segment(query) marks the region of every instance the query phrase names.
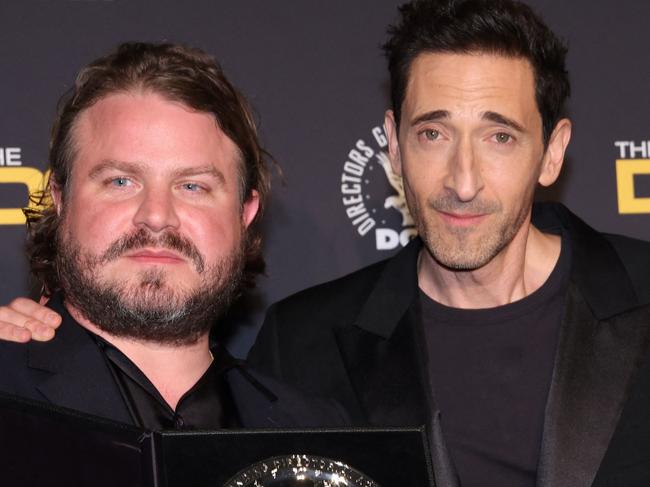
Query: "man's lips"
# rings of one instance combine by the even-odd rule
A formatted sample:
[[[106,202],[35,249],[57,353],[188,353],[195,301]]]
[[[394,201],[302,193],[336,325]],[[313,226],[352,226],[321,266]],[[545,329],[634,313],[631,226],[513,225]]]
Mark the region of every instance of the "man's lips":
[[[482,222],[489,214],[466,214],[460,213],[446,212],[438,210],[438,212],[442,218],[445,222],[451,225],[460,226],[465,226],[467,227],[476,225]]]
[[[147,263],[170,264],[177,264],[185,262],[186,259],[177,253],[167,250],[140,249],[135,251],[126,253],[125,256],[126,257],[137,262]]]

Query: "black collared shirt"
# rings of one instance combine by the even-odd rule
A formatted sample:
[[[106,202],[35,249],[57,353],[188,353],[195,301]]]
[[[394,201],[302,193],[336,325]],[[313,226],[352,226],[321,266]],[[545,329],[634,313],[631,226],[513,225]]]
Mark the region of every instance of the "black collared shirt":
[[[143,372],[125,355],[118,349],[103,339],[91,333],[103,354],[120,390],[123,399],[135,424],[140,427],[151,430],[228,429],[242,427],[225,374],[230,369],[238,365],[238,361],[231,356],[223,347],[217,346],[212,349],[214,360],[200,379],[179,400],[175,410],[170,407]]]

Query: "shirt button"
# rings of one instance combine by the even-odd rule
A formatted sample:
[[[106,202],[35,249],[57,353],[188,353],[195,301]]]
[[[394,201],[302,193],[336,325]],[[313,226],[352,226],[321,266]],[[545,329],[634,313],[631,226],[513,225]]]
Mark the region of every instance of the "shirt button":
[[[174,424],[175,428],[180,429],[185,425],[183,418],[179,415],[175,415],[174,420]]]

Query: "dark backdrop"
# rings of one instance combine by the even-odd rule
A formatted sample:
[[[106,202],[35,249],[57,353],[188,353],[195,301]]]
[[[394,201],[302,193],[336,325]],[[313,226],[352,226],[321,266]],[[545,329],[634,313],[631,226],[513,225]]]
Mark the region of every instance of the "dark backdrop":
[[[285,182],[276,181],[267,220],[266,243],[269,276],[261,280],[258,292],[229,320],[238,325],[230,344],[234,354],[243,355],[252,343],[266,305],[302,288],[336,277],[392,254],[412,231],[394,207],[385,208],[386,198],[396,195],[377,157],[383,146],[381,126],[388,98],[386,68],[379,47],[385,38],[385,26],[395,19],[398,0],[265,1],[261,0],[218,1],[72,0],[0,0],[0,222],[0,303],[28,292],[27,273],[23,252],[24,225],[16,209],[26,205],[27,184],[34,185],[46,164],[49,130],[58,98],[71,84],[76,71],[83,65],[125,40],[172,41],[198,46],[218,57],[232,81],[250,98],[259,115],[264,143],[282,165]],[[650,106],[649,1],[533,0],[529,1],[570,46],[569,63],[573,85],[570,114],[574,121],[574,135],[563,177],[556,186],[539,197],[559,199],[597,228],[650,240],[650,174]]]

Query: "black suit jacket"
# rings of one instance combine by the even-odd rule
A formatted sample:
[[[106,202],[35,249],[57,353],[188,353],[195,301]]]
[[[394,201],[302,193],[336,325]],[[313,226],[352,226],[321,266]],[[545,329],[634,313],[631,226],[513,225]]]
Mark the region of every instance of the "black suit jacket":
[[[567,234],[571,240],[572,268],[551,385],[547,401],[537,485],[541,487],[650,486],[650,366],[647,343],[650,326],[650,244],[624,237],[597,233],[560,204],[547,204],[534,206],[533,223],[544,232]],[[302,292],[272,306],[256,342],[249,355],[249,362],[260,370],[313,394],[335,398],[348,409],[355,423],[379,425],[405,425],[424,424],[428,426],[437,484],[445,487],[459,484],[446,450],[438,407],[429,387],[421,335],[412,312],[418,289],[416,263],[422,242],[415,240],[393,258],[376,264],[345,277]]]
[[[125,423],[133,423],[104,356],[90,335],[70,317],[59,298],[54,298],[48,305],[64,317],[63,322],[53,340],[49,342],[31,342],[27,345],[4,342],[0,342],[0,390],[12,394],[54,404]],[[347,421],[345,413],[334,401],[308,398],[290,387],[254,371],[243,364],[229,370],[226,375],[244,428],[339,426],[345,425]]]

